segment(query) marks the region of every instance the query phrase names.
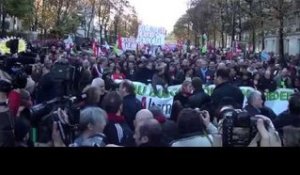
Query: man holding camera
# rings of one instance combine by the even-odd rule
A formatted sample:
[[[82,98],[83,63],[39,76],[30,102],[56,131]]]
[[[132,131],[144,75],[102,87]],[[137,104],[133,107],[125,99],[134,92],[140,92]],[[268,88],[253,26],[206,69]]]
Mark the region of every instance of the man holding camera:
[[[106,138],[104,134],[103,133],[105,127],[107,123],[107,113],[100,108],[94,107],[89,107],[80,112],[80,118],[80,124],[79,122],[80,135],[70,147],[104,147],[106,144]],[[53,145],[56,147],[67,147],[62,139],[61,132],[59,128],[59,124],[58,122],[54,122],[53,126],[52,137]]]

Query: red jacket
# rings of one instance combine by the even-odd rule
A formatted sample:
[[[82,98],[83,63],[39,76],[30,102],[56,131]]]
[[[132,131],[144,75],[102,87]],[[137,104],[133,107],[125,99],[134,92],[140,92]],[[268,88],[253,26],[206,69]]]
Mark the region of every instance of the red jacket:
[[[122,80],[126,78],[124,74],[122,73],[119,74],[115,73],[112,75],[112,79],[115,80]]]
[[[10,92],[8,98],[8,104],[10,112],[13,117],[16,117],[18,112],[19,106],[20,108],[21,101],[21,97],[20,93],[13,90],[13,91]]]

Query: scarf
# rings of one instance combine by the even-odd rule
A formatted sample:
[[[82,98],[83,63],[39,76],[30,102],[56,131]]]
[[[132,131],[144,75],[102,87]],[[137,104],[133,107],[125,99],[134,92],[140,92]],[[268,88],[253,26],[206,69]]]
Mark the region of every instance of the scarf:
[[[115,123],[121,123],[125,122],[125,120],[124,116],[118,116],[115,114],[110,113],[109,115],[108,113],[108,121]]]

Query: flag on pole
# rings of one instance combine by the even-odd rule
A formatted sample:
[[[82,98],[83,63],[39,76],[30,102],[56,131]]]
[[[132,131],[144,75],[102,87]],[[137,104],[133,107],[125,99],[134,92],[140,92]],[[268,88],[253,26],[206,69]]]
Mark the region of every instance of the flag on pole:
[[[92,47],[94,55],[95,56],[97,57],[99,55],[99,51],[96,40],[94,40],[93,43]]]
[[[118,34],[118,42],[117,40],[118,44],[118,49],[123,50],[122,45],[122,38],[120,34]]]
[[[264,61],[270,61],[268,60],[272,57],[265,51],[262,51],[261,56],[261,60]]]

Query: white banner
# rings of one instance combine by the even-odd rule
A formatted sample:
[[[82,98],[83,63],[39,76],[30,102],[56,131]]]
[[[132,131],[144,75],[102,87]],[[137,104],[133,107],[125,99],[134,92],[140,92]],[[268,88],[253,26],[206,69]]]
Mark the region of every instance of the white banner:
[[[139,44],[148,44],[157,46],[161,46],[165,45],[165,41],[166,31],[164,28],[155,27],[147,25],[140,25],[139,28],[137,40],[138,45]]]
[[[182,85],[175,86],[171,86],[168,88],[169,92],[168,94],[163,93],[163,88],[159,86],[158,87],[158,95],[155,95],[153,89],[151,85],[146,85],[142,83],[136,82],[134,82],[134,83],[136,90],[137,98],[146,104],[147,109],[148,109],[152,106],[159,106],[167,117],[170,117],[172,109],[173,102],[173,98],[180,89]],[[269,107],[278,115],[288,109],[288,101],[290,97],[294,92],[292,89],[279,89],[274,92],[270,93],[266,93],[266,106]],[[246,97],[247,97],[251,94],[250,93],[254,91],[254,89],[250,87],[242,87],[240,88],[245,96]],[[212,94],[213,90],[216,87],[213,85],[211,86],[205,86],[203,87],[206,93],[210,95]],[[245,106],[247,103],[247,98],[245,98]]]
[[[135,51],[137,48],[137,42],[135,38],[122,38],[122,47],[124,51],[130,50],[131,51]]]

